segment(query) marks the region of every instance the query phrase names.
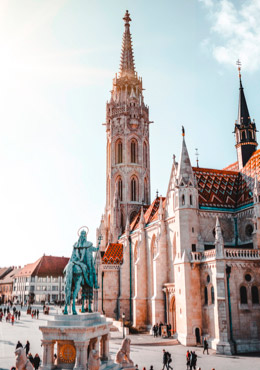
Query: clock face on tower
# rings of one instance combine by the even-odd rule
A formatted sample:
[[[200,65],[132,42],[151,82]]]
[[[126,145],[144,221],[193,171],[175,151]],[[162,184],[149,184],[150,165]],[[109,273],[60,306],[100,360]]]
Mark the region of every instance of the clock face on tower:
[[[60,347],[59,356],[60,361],[64,362],[65,363],[74,363],[75,361],[76,354],[76,350],[74,346],[71,344],[65,344]]]

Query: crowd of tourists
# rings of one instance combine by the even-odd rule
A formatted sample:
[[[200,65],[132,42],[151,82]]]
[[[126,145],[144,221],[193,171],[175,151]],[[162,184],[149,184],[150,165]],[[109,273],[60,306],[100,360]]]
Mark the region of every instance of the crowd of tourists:
[[[163,324],[161,321],[159,324],[157,323],[153,326],[152,330],[153,332],[153,336],[156,337],[171,337],[172,335],[172,331],[171,324],[166,324],[168,323]]]
[[[35,370],[39,369],[40,364],[41,360],[37,352],[34,357],[30,351],[30,343],[27,339],[27,341],[24,347],[20,341],[17,342],[16,349],[21,348],[23,348],[25,350],[26,356],[31,363]]]
[[[4,306],[3,309],[0,305],[0,322],[2,322],[5,318],[6,322],[10,322],[13,326],[15,321],[16,320],[20,320],[21,315],[21,311],[16,309],[16,307],[14,306],[12,307],[8,305],[9,306]]]

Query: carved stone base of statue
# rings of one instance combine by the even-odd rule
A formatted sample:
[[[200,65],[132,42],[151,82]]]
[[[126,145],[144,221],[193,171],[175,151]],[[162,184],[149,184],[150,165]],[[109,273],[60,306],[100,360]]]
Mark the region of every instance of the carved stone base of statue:
[[[113,367],[113,370],[118,370],[121,366],[114,364],[110,358],[109,351],[110,327],[113,323],[107,321],[106,318],[98,313],[89,313],[69,316],[60,315],[54,316],[53,320],[49,320],[46,327],[40,327],[43,337],[42,342],[43,350],[42,363],[40,370],[64,369],[83,370],[97,370],[101,369],[104,370],[108,367]],[[56,354],[57,358],[53,355]]]
[[[125,369],[130,370],[135,369],[134,363],[133,362],[130,358],[130,345],[131,341],[129,338],[125,338],[122,342],[121,344],[121,348],[119,350],[116,355],[115,362],[120,365],[122,369]]]

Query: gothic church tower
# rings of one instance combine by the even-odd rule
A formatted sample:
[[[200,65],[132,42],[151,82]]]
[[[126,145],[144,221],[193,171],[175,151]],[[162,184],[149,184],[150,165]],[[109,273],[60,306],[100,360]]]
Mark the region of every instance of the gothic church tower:
[[[101,232],[104,237],[102,244],[102,249],[110,242],[117,242],[119,236],[123,231],[127,222],[131,222],[133,218],[137,213],[142,205],[150,204],[150,161],[149,138],[149,108],[144,104],[142,80],[137,74],[135,70],[130,28],[130,23],[131,19],[127,10],[124,17],[124,30],[122,46],[120,70],[113,80],[110,102],[107,102],[106,113],[107,152],[106,171],[106,200],[105,215],[101,222]]]
[[[254,120],[252,122],[248,109],[241,78],[241,72],[240,74],[241,68],[239,64],[239,81],[240,85],[239,90],[239,98],[238,119],[235,124],[235,132],[234,130],[236,140],[236,144],[238,163],[239,170],[241,170],[246,164],[252,155],[255,151],[257,147],[256,132],[256,126]]]

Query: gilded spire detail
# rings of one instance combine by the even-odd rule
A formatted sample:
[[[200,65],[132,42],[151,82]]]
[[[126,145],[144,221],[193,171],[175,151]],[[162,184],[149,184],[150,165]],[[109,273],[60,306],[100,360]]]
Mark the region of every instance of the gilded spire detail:
[[[122,48],[121,56],[120,73],[121,76],[128,74],[134,75],[135,73],[135,69],[133,53],[132,42],[130,30],[130,23],[131,19],[128,11],[127,9],[125,15],[123,19],[125,23],[125,30],[123,35]]]

